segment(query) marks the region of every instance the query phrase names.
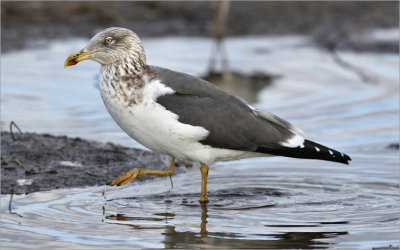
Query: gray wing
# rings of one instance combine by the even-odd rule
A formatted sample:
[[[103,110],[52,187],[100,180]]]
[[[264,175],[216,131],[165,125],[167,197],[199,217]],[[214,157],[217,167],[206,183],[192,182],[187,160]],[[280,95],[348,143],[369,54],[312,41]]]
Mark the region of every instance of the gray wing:
[[[294,127],[286,121],[270,113],[266,113],[254,110],[243,100],[228,93],[216,87],[212,84],[199,78],[185,74],[157,67],[151,66],[149,68],[152,73],[160,79],[162,83],[173,89],[175,93],[158,97],[156,101],[167,109],[171,111],[179,116],[179,121],[186,124],[203,127],[209,131],[209,135],[200,142],[213,147],[246,151],[250,151],[297,158],[316,159],[331,161],[348,164],[351,158],[347,155],[317,143],[305,139],[303,147],[286,147],[281,144],[296,135],[302,136],[302,132]]]
[[[287,122],[282,119],[271,114],[260,113],[250,108],[246,102],[216,87],[212,84],[199,78],[185,74],[157,67],[150,66],[153,73],[155,73],[162,83],[173,89],[175,93],[158,97],[157,102],[166,108],[179,116],[179,121],[186,124],[203,127],[209,131],[209,135],[201,142],[213,147],[238,150],[251,151],[257,151],[260,146],[267,148],[283,148],[279,143],[285,141],[294,136],[293,127]]]

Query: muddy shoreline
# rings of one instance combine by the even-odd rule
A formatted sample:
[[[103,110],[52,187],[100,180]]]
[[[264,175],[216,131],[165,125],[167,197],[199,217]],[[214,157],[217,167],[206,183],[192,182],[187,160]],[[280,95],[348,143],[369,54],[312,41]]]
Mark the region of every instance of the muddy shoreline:
[[[133,168],[167,169],[167,162],[165,156],[149,151],[121,146],[110,142],[104,143],[82,139],[78,137],[54,136],[49,134],[25,133],[12,136],[9,132],[2,131],[1,136],[1,194],[20,194],[51,190],[60,188],[94,186],[106,185],[110,181]],[[176,162],[176,173],[182,173],[194,165]],[[391,143],[384,149],[399,151],[399,143]],[[137,181],[155,178],[161,178],[156,176],[142,176]]]
[[[35,2],[3,2],[1,6],[1,51],[5,52],[24,48],[28,46],[45,46],[48,39],[66,39],[76,37],[89,38],[101,29],[112,26],[121,26],[133,29],[142,37],[167,36],[210,36],[213,29],[213,21],[216,15],[219,2],[153,2],[149,1],[127,2]],[[326,48],[350,49],[364,51],[398,52],[398,42],[379,41],[373,44],[364,43],[361,39],[352,39],[357,35],[369,32],[374,29],[399,27],[398,2],[296,2],[240,2],[231,2],[226,24],[226,36],[267,35],[301,34],[313,37],[316,45]]]
[[[55,136],[47,134],[25,133],[20,137],[15,135],[16,140],[14,141],[10,133],[2,131],[1,136],[1,194],[19,194],[56,189],[60,188],[94,186],[104,185],[120,175],[134,168],[165,169],[167,168],[164,156],[148,151],[124,147],[111,143],[102,143],[86,140],[79,138],[72,138],[64,136]],[[178,162],[176,171],[177,173],[184,172],[186,168],[190,166]],[[153,176],[144,176],[138,179],[140,181],[151,178],[156,178]]]

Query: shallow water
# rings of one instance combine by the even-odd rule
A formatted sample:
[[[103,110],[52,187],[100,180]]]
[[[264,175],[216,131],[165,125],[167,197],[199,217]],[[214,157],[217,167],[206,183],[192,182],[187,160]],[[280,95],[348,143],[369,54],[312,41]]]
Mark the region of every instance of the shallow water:
[[[96,187],[64,189],[14,196],[11,210],[21,216],[8,213],[10,195],[1,195],[2,248],[28,248],[37,247],[56,248],[117,246],[121,248],[135,247],[174,248],[317,248],[368,249],[390,245],[399,246],[399,150],[387,149],[388,144],[398,142],[399,66],[398,54],[363,53],[346,52],[341,54],[344,58],[360,67],[375,81],[366,85],[354,73],[335,64],[330,55],[311,46],[306,37],[251,37],[228,39],[227,44],[230,65],[233,70],[246,74],[261,72],[279,76],[271,85],[260,92],[255,107],[262,110],[267,110],[291,121],[305,132],[309,138],[349,154],[353,160],[349,166],[320,161],[290,159],[278,157],[247,159],[241,161],[218,163],[211,166],[208,186],[210,203],[203,207],[198,202],[200,190],[200,170],[195,167],[173,177],[173,189],[168,178],[138,182],[122,187]],[[2,118],[3,126],[14,120],[24,130],[76,136],[104,141],[111,141],[135,147],[139,146],[123,133],[106,113],[95,85],[98,64],[88,62],[63,70],[63,61],[70,53],[83,47],[86,41],[74,40],[67,42],[52,42],[49,48],[8,53],[2,56]],[[144,40],[149,63],[175,69],[197,75],[205,75],[212,43],[209,39],[172,37]]]

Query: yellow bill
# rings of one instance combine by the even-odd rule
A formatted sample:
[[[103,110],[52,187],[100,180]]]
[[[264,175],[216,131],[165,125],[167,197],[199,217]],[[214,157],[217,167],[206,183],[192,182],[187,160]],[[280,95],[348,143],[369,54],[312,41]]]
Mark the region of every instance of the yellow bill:
[[[80,62],[81,61],[85,60],[90,59],[92,54],[96,52],[84,52],[82,49],[81,51],[71,54],[66,60],[64,66],[65,67],[71,66],[76,64]]]

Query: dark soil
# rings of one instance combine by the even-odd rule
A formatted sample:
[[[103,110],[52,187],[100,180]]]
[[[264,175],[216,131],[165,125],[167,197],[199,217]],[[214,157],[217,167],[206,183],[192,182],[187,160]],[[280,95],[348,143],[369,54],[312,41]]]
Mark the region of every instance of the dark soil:
[[[141,37],[182,35],[189,36],[210,36],[214,21],[220,2],[205,2],[135,1],[70,1],[49,1],[43,2],[39,1],[19,2],[6,1],[1,3],[1,52],[22,48],[27,45],[43,44],[39,41],[51,39],[67,39],[73,37],[81,37],[90,38],[99,30],[112,26],[120,26],[130,28],[137,32]],[[317,44],[324,47],[337,47],[339,42],[341,47],[362,50],[373,50],[398,52],[398,43],[372,45],[352,41],[349,36],[375,28],[390,28],[399,26],[399,3],[395,1],[331,1],[310,2],[302,1],[298,2],[260,1],[247,2],[243,1],[231,1],[225,32],[227,36],[260,35],[304,34],[313,36]]]
[[[105,144],[91,141],[84,140],[80,138],[71,138],[64,136],[54,136],[46,134],[25,133],[18,139],[14,141],[9,132],[1,132],[1,194],[7,194],[14,193],[18,194],[55,189],[59,188],[104,185],[125,172],[130,170],[135,167],[154,169],[166,169],[167,167],[163,156],[152,152],[129,148],[120,146],[110,143]],[[183,172],[186,167],[184,164],[177,163],[177,172]],[[138,181],[150,178],[154,178],[154,176],[142,176]]]

